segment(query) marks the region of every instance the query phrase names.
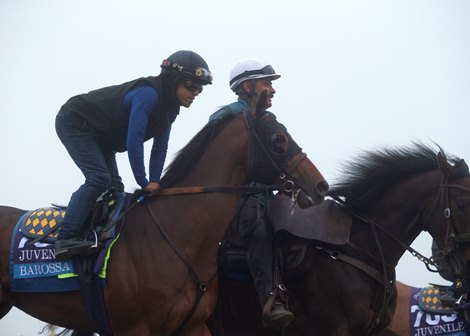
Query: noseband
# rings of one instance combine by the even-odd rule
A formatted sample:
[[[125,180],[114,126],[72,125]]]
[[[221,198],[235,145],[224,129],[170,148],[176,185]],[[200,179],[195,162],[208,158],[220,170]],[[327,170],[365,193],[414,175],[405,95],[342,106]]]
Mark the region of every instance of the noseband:
[[[200,187],[169,188],[160,190],[157,194],[162,196],[171,194],[178,195],[191,193],[214,192],[260,192],[268,190],[282,190],[297,195],[296,189],[299,189],[294,182],[286,179],[286,175],[274,160],[253,126],[253,121],[248,113],[245,109],[244,113],[246,126],[253,138],[255,139],[270,163],[276,171],[280,179],[283,183],[280,185],[269,185],[261,188],[257,187],[243,186]],[[152,208],[148,202],[146,202],[147,208],[153,220],[161,234],[174,252],[185,265],[196,285],[195,297],[192,306],[180,324],[175,331],[171,333],[171,336],[180,335],[191,319],[198,306],[203,295],[207,290],[208,287],[216,277],[218,273],[214,273],[208,280],[201,280],[199,276],[191,265],[186,255],[178,249],[171,239]],[[288,173],[293,172],[306,156],[305,154],[300,151],[292,159],[287,162]],[[142,202],[146,196],[137,200],[137,202]]]
[[[444,207],[442,211],[445,221],[445,228],[444,247],[438,250],[435,257],[432,259],[444,259],[447,257],[452,258],[455,252],[460,248],[462,244],[470,243],[470,232],[456,233],[452,211],[450,206],[449,193],[449,189],[456,189],[464,191],[470,194],[470,189],[461,185],[453,184],[449,184],[447,176],[443,176],[439,189],[440,190],[434,204],[436,204],[439,198]],[[459,271],[454,262],[450,264],[452,272],[455,276]]]
[[[421,254],[410,246],[406,244],[386,230],[374,220],[365,215],[337,196],[331,197],[336,201],[351,209],[355,217],[369,225],[379,252],[379,259],[382,264],[382,278],[373,275],[376,273],[368,271],[369,267],[365,267],[344,259],[343,260],[357,267],[377,280],[384,287],[382,301],[380,308],[376,314],[365,335],[369,335],[378,325],[385,311],[386,306],[391,296],[389,294],[391,293],[390,286],[394,284],[394,279],[388,279],[387,274],[387,265],[383,254],[382,245],[379,240],[376,231],[377,228],[396,242],[418,259],[424,263],[429,271],[434,272],[438,272],[436,264],[432,257],[428,258]],[[458,247],[457,242],[470,242],[470,233],[466,233],[457,235],[455,233],[450,206],[449,195],[449,189],[453,188],[463,190],[470,193],[470,189],[454,184],[449,184],[447,174],[444,174],[438,187],[439,191],[433,203],[433,209],[435,209],[438,201],[441,200],[441,204],[444,204],[443,214],[446,222],[446,229],[445,248],[446,254],[442,257],[452,254]],[[421,215],[424,208],[424,203],[419,212],[415,215],[411,221],[412,224],[420,220]],[[428,231],[426,227],[422,229]],[[437,269],[431,269],[432,266]]]

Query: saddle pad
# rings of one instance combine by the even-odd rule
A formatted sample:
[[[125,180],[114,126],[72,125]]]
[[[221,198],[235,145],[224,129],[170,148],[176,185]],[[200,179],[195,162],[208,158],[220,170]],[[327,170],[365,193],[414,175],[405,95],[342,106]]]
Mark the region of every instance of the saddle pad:
[[[418,299],[418,304],[421,310],[431,313],[444,314],[452,313],[453,310],[451,306],[446,305],[441,302],[440,297],[440,291],[439,287],[433,286],[427,286],[429,287],[422,288],[419,294]]]
[[[33,242],[30,238],[25,236],[22,231],[22,226],[30,216],[31,212],[26,212],[17,223],[13,232],[10,249],[10,270],[11,290],[22,292],[56,292],[78,290],[79,288],[77,280],[73,277],[74,269],[71,260],[61,261],[55,260],[55,251],[53,245],[49,243]],[[60,279],[60,277],[66,277],[66,279]]]
[[[466,324],[461,313],[449,312],[445,314],[435,314],[424,311],[420,308],[419,302],[422,291],[428,289],[414,288],[409,300],[410,306],[409,310],[410,314],[410,335],[417,336],[431,336],[435,335],[442,336],[468,336]],[[429,296],[426,294],[425,298]]]
[[[33,239],[40,238],[46,234],[48,235],[40,241],[48,243],[54,242],[57,237],[59,224],[63,219],[65,215],[65,210],[53,207],[41,208],[28,212],[22,219],[20,225],[21,231],[25,237],[28,237]]]
[[[74,270],[77,269],[74,263],[79,262],[84,258],[78,257],[71,260],[59,261],[55,259],[55,252],[53,244],[49,243],[34,242],[31,238],[25,236],[21,230],[21,226],[30,213],[28,212],[18,221],[13,232],[10,249],[10,282],[11,290],[17,292],[53,292],[74,291],[80,289],[79,282]],[[94,260],[94,273],[98,274],[101,279],[105,282],[107,265],[109,260],[112,247],[119,237],[119,233],[115,238],[106,240],[104,247]]]
[[[276,232],[284,230],[298,237],[317,240],[332,244],[339,245],[345,244],[349,241],[352,219],[342,208],[339,204],[331,200],[326,200],[319,205],[303,209],[295,206],[293,215],[291,214],[292,204],[291,198],[282,194],[278,194],[270,201],[268,217]]]

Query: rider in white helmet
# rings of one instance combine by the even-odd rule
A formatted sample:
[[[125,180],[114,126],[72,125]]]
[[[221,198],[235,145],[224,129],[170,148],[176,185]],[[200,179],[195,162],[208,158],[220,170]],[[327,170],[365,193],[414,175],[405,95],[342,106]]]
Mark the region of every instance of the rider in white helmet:
[[[263,319],[267,326],[284,328],[294,320],[294,315],[287,308],[287,293],[285,287],[282,283],[282,274],[279,262],[276,243],[272,228],[268,224],[265,218],[269,199],[274,195],[270,194],[256,194],[241,200],[238,214],[226,236],[226,240],[231,240],[229,235],[234,234],[238,242],[242,242],[246,251],[247,262],[263,309]],[[280,78],[271,65],[258,59],[251,58],[239,62],[231,71],[229,84],[231,89],[239,96],[238,101],[223,107],[213,114],[209,120],[215,122],[230,114],[238,114],[248,109],[252,100],[257,98],[259,94],[266,90],[268,94],[267,108],[271,107],[273,97],[276,92],[272,85],[272,81]],[[251,181],[248,185],[259,185],[258,181]]]
[[[253,58],[242,61],[234,66],[231,72],[230,77],[230,87],[235,93],[238,85],[245,81],[249,80],[267,78],[273,80],[280,78],[281,76],[275,73],[275,71],[271,65],[263,61]]]
[[[213,114],[209,120],[221,119],[228,113],[240,113],[249,107],[251,99],[255,99],[259,94],[265,90],[268,92],[268,104],[267,108],[271,107],[273,95],[277,92],[272,85],[272,81],[282,77],[278,74],[276,74],[272,66],[266,62],[256,58],[251,58],[244,60],[235,65],[230,74],[230,78],[229,83],[231,90],[235,92],[239,97],[238,101],[229,105],[225,106]]]

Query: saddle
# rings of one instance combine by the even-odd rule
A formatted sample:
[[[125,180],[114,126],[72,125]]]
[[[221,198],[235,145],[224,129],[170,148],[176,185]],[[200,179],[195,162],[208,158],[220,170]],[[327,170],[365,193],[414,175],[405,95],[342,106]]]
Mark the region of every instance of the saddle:
[[[352,217],[343,210],[342,206],[332,200],[328,199],[323,202],[319,205],[303,209],[299,208],[296,204],[293,208],[291,198],[283,194],[279,194],[271,200],[269,206],[268,219],[276,232],[286,231],[297,237],[313,240],[335,245],[343,245],[349,242],[350,234],[352,223]]]
[[[88,322],[93,329],[103,335],[111,335],[106,309],[103,298],[103,289],[105,285],[107,262],[112,245],[116,240],[132,195],[125,193],[108,192],[100,197],[88,217],[84,237],[92,237],[98,246],[98,241],[102,242],[98,253],[85,257],[80,256],[62,261],[55,259],[55,253],[52,245],[57,238],[58,230],[66,212],[66,207],[57,205],[47,208],[42,208],[27,212],[21,218],[17,224],[12,241],[10,266],[12,275],[11,282],[11,291],[30,292],[59,292],[80,290],[86,310]]]
[[[118,194],[111,190],[102,195],[97,201],[94,207],[87,218],[87,223],[85,226],[84,237],[87,237],[98,240],[104,240],[115,236],[117,218],[127,207],[126,205],[129,194],[124,193]],[[25,214],[20,225],[20,230],[24,236],[31,239],[31,243],[41,242],[46,243],[54,243],[57,239],[59,228],[66,212],[66,207],[52,203],[52,207],[47,207],[36,209]]]
[[[310,254],[315,252],[309,247],[312,240],[320,246],[324,244],[343,245],[349,241],[350,232],[352,224],[352,217],[343,210],[341,206],[331,200],[326,200],[320,205],[301,210],[296,204],[293,208],[291,198],[283,194],[279,194],[270,201],[267,219],[273,227],[281,251],[286,278],[295,278],[308,271],[313,260]],[[231,227],[227,231],[220,246],[219,259],[219,276],[241,281],[251,281],[251,276],[246,261],[246,255],[239,238]]]

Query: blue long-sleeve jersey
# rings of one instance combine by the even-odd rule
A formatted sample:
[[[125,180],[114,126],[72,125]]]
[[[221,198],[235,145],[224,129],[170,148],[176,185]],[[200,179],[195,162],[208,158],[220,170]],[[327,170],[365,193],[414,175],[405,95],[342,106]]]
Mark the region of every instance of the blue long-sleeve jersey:
[[[163,169],[167,153],[169,139],[171,126],[166,128],[159,136],[153,138],[153,144],[151,152],[149,168],[149,178],[147,179],[144,160],[144,136],[148,125],[151,112],[155,110],[158,102],[159,97],[157,92],[152,86],[138,86],[128,91],[124,98],[124,104],[130,111],[129,124],[127,138],[127,148],[130,165],[136,181],[141,188],[145,188],[149,184],[149,180],[152,182],[159,182]]]

